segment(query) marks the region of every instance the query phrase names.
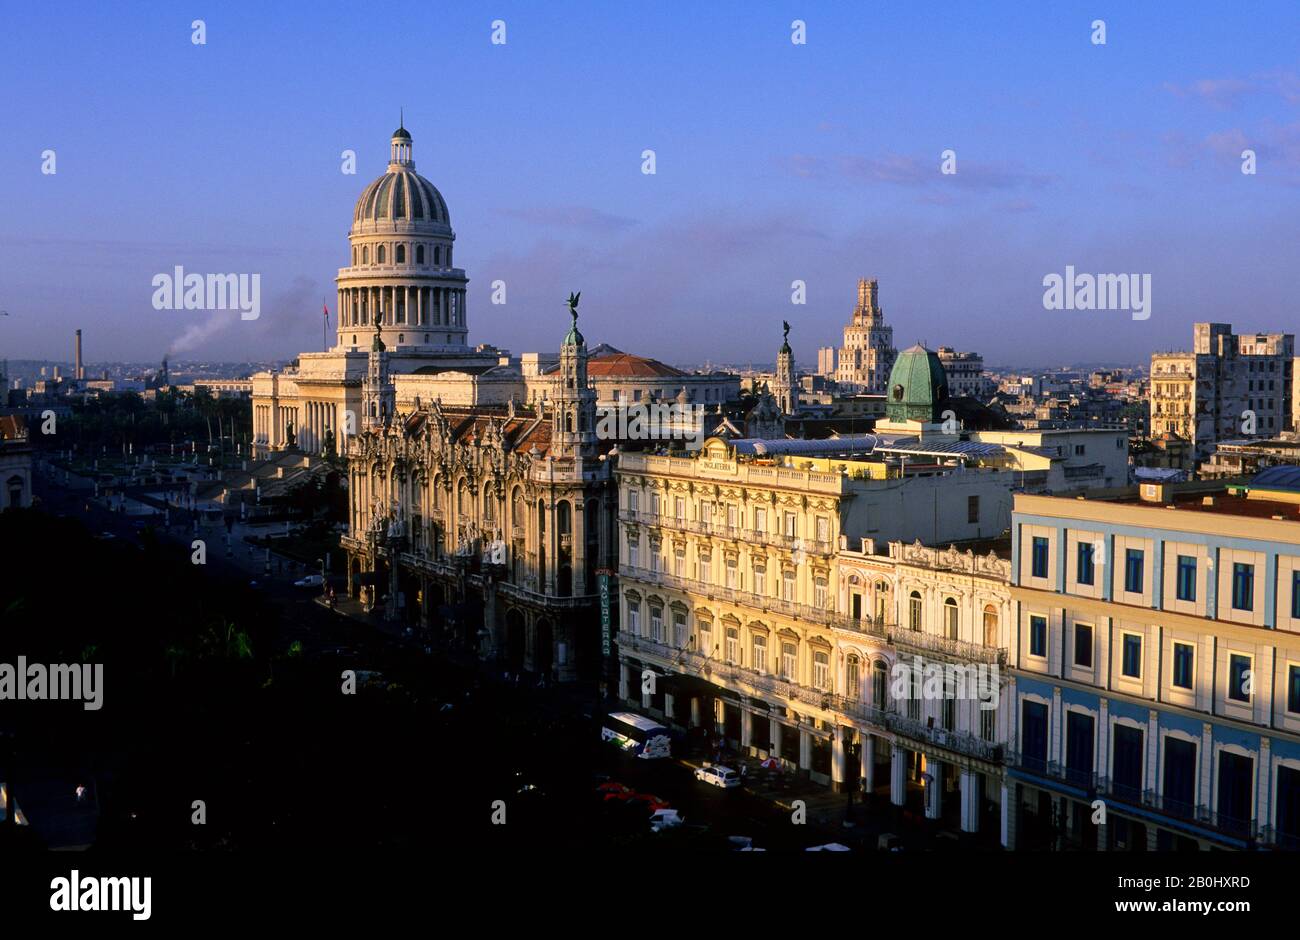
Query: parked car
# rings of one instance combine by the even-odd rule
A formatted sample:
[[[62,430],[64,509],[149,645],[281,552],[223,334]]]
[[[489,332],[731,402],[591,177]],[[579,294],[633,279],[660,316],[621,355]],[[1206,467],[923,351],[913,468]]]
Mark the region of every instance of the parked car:
[[[650,817],[650,827],[652,832],[657,833],[669,828],[681,825],[685,819],[676,809],[665,808],[656,811]]]
[[[595,791],[600,795],[604,801],[617,800],[626,800],[636,795],[636,792],[631,788],[621,783],[614,781],[608,781],[600,784]]]
[[[725,766],[707,764],[695,770],[695,779],[726,789],[741,786],[741,777],[735,770]]]
[[[639,809],[643,809],[651,815],[661,810],[672,808],[668,802],[652,794],[637,793],[625,799],[626,805]]]
[[[300,587],[317,587],[322,586],[323,582],[322,576],[318,574],[311,574],[295,581],[293,586]]]
[[[834,842],[816,846],[808,847],[805,851],[821,851],[844,852],[851,851],[850,847],[842,844]]]

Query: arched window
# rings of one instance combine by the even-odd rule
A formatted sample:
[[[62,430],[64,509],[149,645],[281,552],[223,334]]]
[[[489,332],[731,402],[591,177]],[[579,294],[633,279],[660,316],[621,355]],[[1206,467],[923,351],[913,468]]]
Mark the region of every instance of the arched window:
[[[395,263],[404,264],[406,260],[406,249],[405,245],[398,244],[395,249]]]
[[[404,340],[404,334],[399,333],[398,342],[403,344]]]
[[[483,499],[483,520],[485,525],[495,525],[495,508],[496,498],[490,487],[485,488]]]
[[[422,266],[425,262],[425,247],[419,244],[416,248],[416,263]]]
[[[872,705],[877,709],[882,711],[886,709],[887,703],[887,666],[883,660],[877,660],[873,666]]]
[[[440,266],[442,262],[441,258],[442,252],[441,246],[435,246],[434,251],[434,264]]]
[[[920,631],[922,628],[922,602],[921,595],[916,590],[910,593],[909,602],[909,629],[915,631]]]
[[[385,246],[381,245],[377,247],[376,260],[378,264],[384,264],[386,255],[385,252]]]
[[[855,654],[850,654],[846,660],[845,689],[845,697],[855,701],[859,699],[861,678],[859,657]]]
[[[944,603],[944,618],[945,634],[948,639],[955,640],[958,638],[958,608],[956,600],[950,596]]]
[[[354,245],[352,249],[352,265],[355,266],[357,265],[357,251]]]
[[[362,264],[369,264],[369,253],[368,246],[363,246],[362,251]]]
[[[998,614],[997,609],[994,605],[990,604],[985,606],[983,613],[983,623],[984,645],[990,647],[997,647],[999,643]]]

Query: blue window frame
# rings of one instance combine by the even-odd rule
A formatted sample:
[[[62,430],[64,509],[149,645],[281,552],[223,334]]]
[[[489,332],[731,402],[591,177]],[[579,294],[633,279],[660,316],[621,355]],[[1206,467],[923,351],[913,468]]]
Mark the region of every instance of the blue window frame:
[[[1228,698],[1234,701],[1243,702],[1249,702],[1251,697],[1248,682],[1251,664],[1250,657],[1232,653],[1229,664],[1229,679]]]
[[[1048,568],[1049,548],[1048,538],[1035,536],[1032,541],[1032,576],[1036,578],[1049,578]]]
[[[1253,585],[1254,565],[1245,563],[1234,563],[1233,570],[1232,595],[1232,605],[1234,609],[1248,611],[1253,610]]]
[[[1287,711],[1293,713],[1300,714],[1300,666],[1291,665],[1288,671],[1288,686]]]
[[[1173,669],[1172,684],[1176,687],[1184,689],[1192,689],[1193,683],[1194,649],[1193,645],[1182,643],[1173,643]]]
[[[1035,656],[1046,657],[1047,653],[1047,622],[1045,618],[1040,616],[1030,616],[1030,653]]]
[[[1142,593],[1144,589],[1144,550],[1130,548],[1126,550],[1125,581],[1125,590],[1130,593]]]
[[[1140,636],[1132,634],[1125,634],[1123,638],[1122,657],[1122,672],[1124,676],[1132,678],[1141,678],[1142,640]]]
[[[1300,570],[1293,571],[1291,594],[1291,617],[1295,619],[1300,619]]]
[[[1079,585],[1092,585],[1094,581],[1094,556],[1095,548],[1092,542],[1080,542],[1077,546],[1077,564],[1076,579]]]
[[[1178,555],[1177,560],[1177,570],[1176,595],[1178,600],[1192,602],[1196,601],[1196,573],[1197,565],[1195,556]]]

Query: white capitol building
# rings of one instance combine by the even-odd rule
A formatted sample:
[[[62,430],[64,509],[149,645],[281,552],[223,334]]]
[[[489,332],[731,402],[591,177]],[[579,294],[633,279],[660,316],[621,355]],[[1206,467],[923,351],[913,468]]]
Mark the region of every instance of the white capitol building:
[[[550,400],[557,377],[558,353],[526,353],[516,358],[490,345],[469,346],[466,271],[454,266],[455,238],[447,205],[435,185],[415,171],[411,134],[402,126],[392,134],[387,170],[363,190],[353,210],[349,239],[349,265],[338,270],[335,343],[329,351],[301,353],[297,368],[253,375],[254,451],[261,454],[287,447],[291,427],[300,449],[319,453],[333,437],[335,450],[341,451],[343,434],[355,434],[362,426],[362,388],[378,322],[399,413],[411,412],[419,401],[462,407],[524,405]],[[670,400],[684,394],[687,400],[714,407],[739,395],[739,380],[735,375],[685,373],[651,359],[597,349],[592,352],[591,373],[600,402]],[[557,335],[563,322],[556,316]]]

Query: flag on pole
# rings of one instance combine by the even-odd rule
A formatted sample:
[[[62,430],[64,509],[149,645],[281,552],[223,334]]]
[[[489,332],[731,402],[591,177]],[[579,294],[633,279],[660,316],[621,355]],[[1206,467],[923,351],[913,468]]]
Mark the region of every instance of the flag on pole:
[[[328,319],[329,315],[328,307],[323,300],[323,314],[324,318]]]

